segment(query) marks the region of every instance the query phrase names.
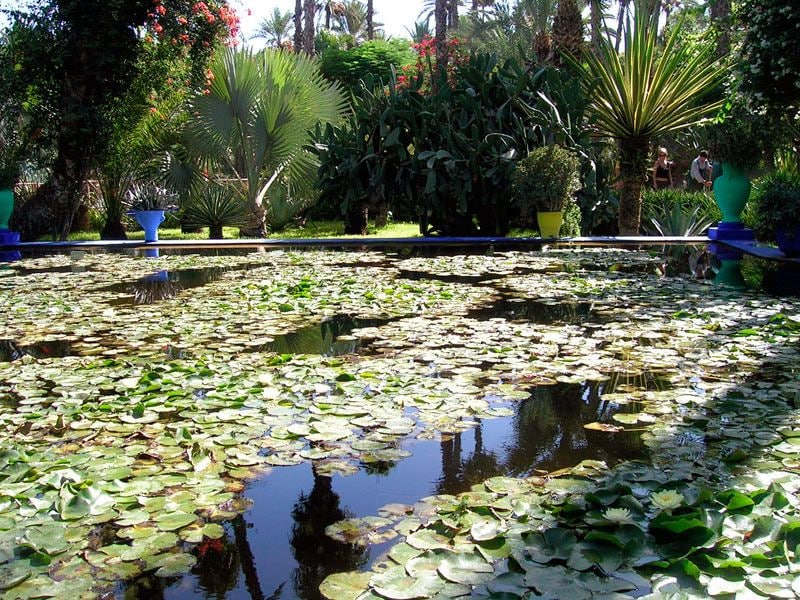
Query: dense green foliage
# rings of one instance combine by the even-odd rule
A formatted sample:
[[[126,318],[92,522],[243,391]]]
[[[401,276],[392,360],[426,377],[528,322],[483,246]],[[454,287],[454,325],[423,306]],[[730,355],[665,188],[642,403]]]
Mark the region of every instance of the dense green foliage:
[[[800,47],[797,40],[800,29],[800,4],[778,0],[744,0],[741,10],[742,18],[747,26],[747,33],[744,41],[742,66],[745,88],[759,104],[765,104],[797,121],[796,111],[800,108]]]
[[[759,240],[767,242],[774,242],[776,235],[776,230],[781,229],[791,230],[800,225],[800,174],[795,170],[778,170],[755,183],[753,196],[755,217],[754,228]]]
[[[512,190],[514,203],[525,212],[534,211],[563,211],[579,187],[578,171],[580,164],[575,154],[555,144],[532,150],[526,157],[517,162],[516,169],[512,177]]]
[[[702,235],[714,223],[721,219],[721,213],[714,200],[713,195],[701,192],[688,192],[674,187],[657,190],[648,189],[643,192],[642,203],[642,230],[646,233],[667,236],[691,236]]]
[[[359,215],[363,206],[369,210],[380,203],[411,207],[419,220],[423,235],[505,235],[513,212],[510,200],[510,180],[516,161],[534,148],[553,142],[579,148],[583,158],[589,163],[591,150],[583,149],[582,104],[574,94],[565,93],[574,85],[550,68],[531,73],[512,59],[501,63],[493,55],[476,55],[454,71],[452,86],[441,86],[433,93],[422,92],[423,80],[417,77],[407,86],[364,94],[365,88],[347,125],[329,125],[315,151],[321,156],[320,185],[324,201],[342,206],[342,214]]]
[[[349,87],[354,86],[369,74],[378,79],[388,82],[391,78],[393,69],[399,72],[402,66],[414,64],[415,58],[408,41],[401,39],[391,40],[372,40],[350,48],[339,48],[331,45],[323,51],[321,55],[320,70],[326,78],[337,81]]]

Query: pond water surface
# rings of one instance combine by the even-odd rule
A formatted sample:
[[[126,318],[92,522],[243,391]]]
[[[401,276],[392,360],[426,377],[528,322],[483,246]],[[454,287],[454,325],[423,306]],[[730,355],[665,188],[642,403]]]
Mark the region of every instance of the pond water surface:
[[[244,254],[236,257],[169,256],[151,260],[136,256],[89,254],[77,261],[64,256],[29,258],[0,270],[3,318],[0,328],[0,399],[9,436],[24,435],[8,449],[30,447],[57,460],[61,452],[96,457],[112,450],[116,461],[105,466],[76,462],[77,478],[113,473],[119,489],[107,486],[107,504],[84,515],[88,544],[77,539],[63,562],[79,583],[121,598],[322,598],[318,586],[331,573],[368,569],[398,540],[382,539],[369,546],[335,541],[325,529],[343,519],[373,516],[387,505],[413,505],[432,495],[457,495],[493,477],[535,478],[588,461],[651,460],[640,432],[661,413],[652,403],[690,394],[702,397],[710,381],[735,377],[734,366],[708,368],[692,356],[699,341],[681,339],[687,330],[725,331],[733,317],[730,306],[744,298],[758,306],[763,288],[790,295],[793,275],[778,275],[774,267],[747,260],[736,277],[723,281],[698,258],[679,253],[670,260],[655,252],[591,251],[512,252],[436,257],[358,252]],[[138,528],[141,537],[155,520],[161,533],[191,529],[160,525],[152,511],[186,513],[223,526],[222,535],[176,537],[168,556],[191,555],[182,574],[153,574],[163,555],[116,559],[131,540],[118,534]],[[0,550],[13,547],[12,538],[31,523],[24,490],[15,502],[0,503]],[[84,559],[103,574],[101,584],[83,579]],[[762,321],[782,307],[750,309],[747,318]],[[31,581],[44,581],[48,573],[32,564]],[[23,475],[11,475],[6,460],[5,483],[29,481]],[[37,498],[55,499],[55,492],[42,490]],[[74,492],[78,480],[62,474]]]

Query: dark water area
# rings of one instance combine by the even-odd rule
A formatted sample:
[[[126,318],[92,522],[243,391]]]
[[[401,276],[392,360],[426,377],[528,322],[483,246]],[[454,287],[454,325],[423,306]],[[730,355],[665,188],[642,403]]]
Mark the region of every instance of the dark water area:
[[[320,323],[301,328],[296,331],[275,337],[274,341],[260,348],[259,351],[266,351],[281,354],[311,354],[327,356],[338,356],[356,352],[368,345],[369,340],[349,336],[353,331],[360,328],[375,327],[387,324],[398,319],[399,317],[390,319],[362,318],[344,314],[340,314],[324,320]]]
[[[325,528],[341,519],[377,515],[380,508],[391,503],[413,504],[432,494],[458,494],[489,478],[500,475],[523,477],[568,467],[588,458],[612,463],[646,457],[646,448],[641,444],[638,431],[611,433],[588,430],[583,425],[594,421],[611,422],[615,413],[641,410],[639,405],[621,406],[603,399],[603,394],[616,390],[627,379],[615,377],[604,383],[562,384],[532,388],[530,399],[509,404],[515,411],[511,417],[479,420],[477,426],[462,433],[447,435],[435,440],[409,439],[400,445],[412,454],[399,462],[362,467],[355,475],[329,477],[318,474],[312,462],[290,467],[276,467],[259,480],[248,485],[246,496],[253,500],[253,508],[225,526],[225,538],[206,542],[198,548],[198,564],[183,578],[169,580],[147,577],[132,581],[118,591],[117,598],[162,598],[178,600],[182,598],[320,600],[318,585],[333,572],[365,569],[391,547],[392,541],[370,548],[338,542],[325,535]],[[651,379],[648,387],[659,389],[658,379]]]
[[[37,359],[52,358],[59,358],[73,355],[74,353],[72,346],[69,342],[62,340],[44,341],[33,344],[22,345],[12,340],[6,339],[0,339],[0,362],[8,362],[21,359],[25,356],[29,356]]]
[[[123,282],[106,287],[100,290],[120,294],[118,298],[111,300],[109,304],[115,306],[152,304],[159,301],[171,298],[186,290],[202,287],[220,279],[225,274],[238,268],[210,267],[203,268],[167,271],[161,270],[143,277],[133,282]]]
[[[487,306],[467,313],[467,317],[479,320],[484,320],[500,318],[512,321],[523,321],[544,324],[558,323],[573,324],[579,324],[596,318],[592,311],[592,304],[588,302],[543,301],[534,299],[503,296]]]

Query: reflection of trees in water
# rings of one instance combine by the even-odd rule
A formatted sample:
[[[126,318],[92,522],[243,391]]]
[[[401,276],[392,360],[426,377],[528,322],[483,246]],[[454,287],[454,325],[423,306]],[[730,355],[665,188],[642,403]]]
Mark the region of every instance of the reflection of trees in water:
[[[438,493],[461,493],[474,484],[498,475],[526,476],[536,469],[551,471],[574,465],[587,458],[611,461],[638,456],[642,447],[637,433],[609,433],[586,430],[583,425],[595,421],[609,421],[613,413],[618,412],[618,406],[602,398],[603,391],[609,392],[622,383],[618,377],[603,384],[560,384],[535,388],[531,398],[521,402],[511,424],[512,435],[506,438],[502,447],[485,449],[483,439],[483,425],[480,421],[473,431],[476,446],[471,454],[465,454],[463,447],[461,433],[445,438],[441,441],[442,476],[437,488]],[[641,407],[633,403],[629,407],[637,413]],[[640,386],[642,382],[637,380],[635,385]]]
[[[293,575],[293,582],[296,596],[305,600],[315,600],[323,598],[318,588],[326,576],[332,573],[355,570],[366,564],[368,557],[367,549],[356,545],[337,542],[325,534],[326,527],[338,521],[352,517],[351,513],[340,507],[340,497],[333,490],[331,478],[317,474],[316,468],[312,465],[314,482],[310,494],[301,493],[292,510],[292,516],[295,522],[292,528],[290,543],[298,566]]]

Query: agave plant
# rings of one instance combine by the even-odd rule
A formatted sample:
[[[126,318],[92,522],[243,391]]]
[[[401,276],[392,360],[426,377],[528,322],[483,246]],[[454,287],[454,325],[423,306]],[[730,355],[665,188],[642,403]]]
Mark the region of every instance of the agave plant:
[[[589,111],[596,119],[594,126],[599,132],[617,140],[621,154],[620,169],[621,189],[619,219],[620,234],[636,235],[639,229],[641,214],[641,193],[646,174],[651,139],[701,122],[720,108],[722,101],[703,98],[723,80],[725,71],[715,64],[712,45],[708,43],[689,44],[681,39],[682,19],[672,30],[663,47],[659,47],[657,19],[638,1],[635,6],[633,19],[627,18],[624,24],[624,50],[621,55],[615,50],[615,42],[608,33],[602,40],[596,52],[585,54],[583,64],[575,57],[570,62],[585,74],[584,89],[590,100]]]
[[[337,85],[323,79],[314,61],[305,55],[269,50],[258,53],[228,49],[214,59],[211,66],[211,84],[206,93],[198,94],[191,103],[192,120],[188,123],[187,138],[192,149],[219,171],[228,173],[239,185],[248,207],[248,225],[242,234],[263,237],[266,233],[266,215],[270,189],[281,177],[291,181],[315,180],[317,166],[314,157],[303,148],[310,141],[309,132],[317,123],[337,120],[344,112],[345,100]]]
[[[208,186],[199,194],[193,197],[185,206],[183,218],[186,225],[190,227],[209,227],[209,239],[223,239],[223,226],[241,226],[245,223],[246,205],[239,191],[230,186],[212,184]]]

